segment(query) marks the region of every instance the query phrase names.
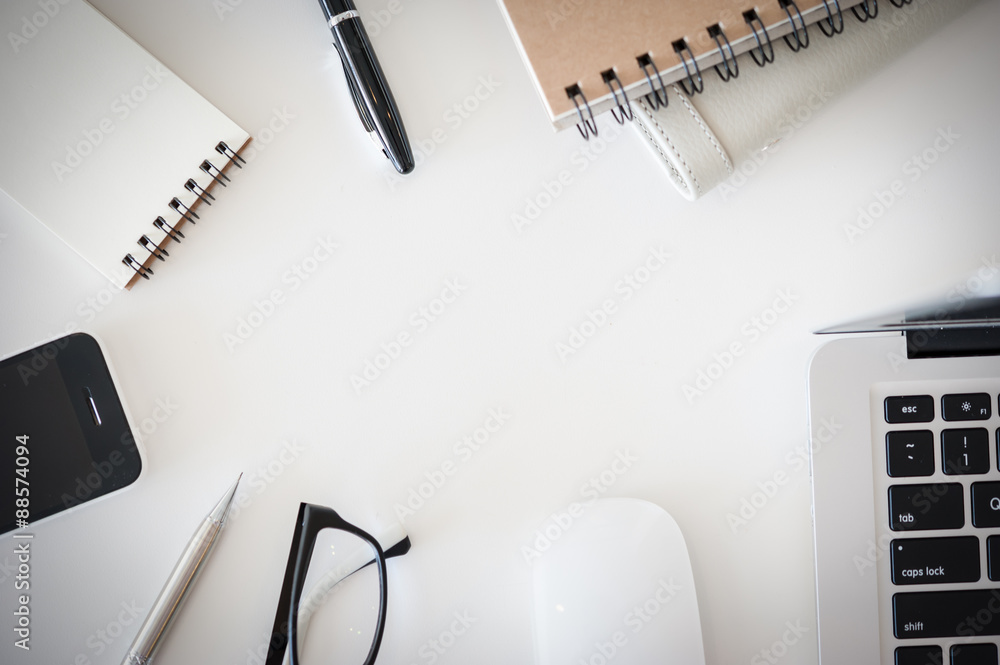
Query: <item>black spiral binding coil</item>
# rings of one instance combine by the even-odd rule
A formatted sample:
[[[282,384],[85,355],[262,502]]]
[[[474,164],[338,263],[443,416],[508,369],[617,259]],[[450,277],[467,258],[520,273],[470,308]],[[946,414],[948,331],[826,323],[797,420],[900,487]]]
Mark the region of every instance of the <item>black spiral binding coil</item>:
[[[137,241],[138,245],[148,252],[148,256],[144,256],[145,260],[138,259],[130,252],[122,259],[122,263],[132,269],[138,276],[148,280],[155,272],[145,264],[153,258],[164,262],[170,253],[161,247],[145,233]],[[220,141],[215,147],[215,151],[227,159],[221,169],[209,160],[204,160],[198,168],[212,179],[209,188],[216,184],[225,187],[232,179],[223,171],[232,163],[241,169],[246,160],[224,142]],[[196,196],[196,201],[191,205],[196,206],[201,203],[210,206],[215,199],[213,194],[191,177],[183,184],[183,188]],[[193,209],[185,204],[178,197],[173,197],[167,204],[183,221],[195,224],[200,217]],[[186,235],[176,226],[170,225],[161,214],[151,224],[172,241],[179,243]]]
[[[227,145],[224,141],[220,141],[216,146],[215,151],[226,157],[229,161],[231,163],[242,169],[246,161],[235,151]]]
[[[858,5],[852,7],[852,11],[857,19],[862,22],[865,22],[872,18],[875,18],[878,14],[878,0],[866,0]]]
[[[687,82],[682,78],[679,83],[686,94],[690,97],[697,93],[702,92],[704,88],[703,79],[697,62],[690,48],[685,40],[677,40],[672,45],[674,50],[677,54],[681,61],[685,70]],[[691,66],[687,63],[690,59]]]
[[[593,113],[588,102],[579,85],[575,84],[566,88],[567,95],[573,101],[580,120],[576,127],[586,141],[591,134],[597,137],[598,131]],[[581,100],[588,114],[589,118],[584,117],[578,98]]]
[[[767,64],[774,61],[775,56],[772,42],[766,29],[756,10],[749,10],[743,13],[743,15],[745,21],[752,31],[757,46],[749,51],[751,56],[758,66],[763,67]],[[760,33],[763,32],[763,42]]]
[[[722,64],[725,74],[718,64],[714,66],[715,70],[719,76],[724,82],[739,76],[739,65],[729,40],[719,24],[715,24],[707,29],[708,34],[715,41],[722,59]]]
[[[785,11],[793,30],[794,44],[788,35],[784,36],[785,42],[794,53],[809,46],[809,37],[807,28],[801,13],[794,0],[779,0],[779,4]],[[792,12],[793,8],[798,20],[798,27]]]
[[[211,177],[214,182],[224,187],[228,186],[227,184],[231,179],[222,171],[217,168],[208,160],[204,160],[199,168]]]
[[[180,243],[180,239],[185,237],[183,233],[179,230],[167,223],[162,216],[158,216],[156,220],[154,220],[153,225],[159,229],[177,243]]]
[[[827,12],[827,17],[818,22],[821,31],[828,37],[832,37],[843,32],[844,28],[844,21],[842,12],[839,4],[839,0],[833,0],[834,6],[836,7],[837,17],[835,21],[833,12],[830,7],[828,0],[823,0],[824,6]]]
[[[189,191],[196,195],[199,200],[207,205],[211,205],[211,201],[215,200],[214,196],[202,187],[193,179],[188,179],[184,186]]]
[[[756,43],[749,51],[750,56],[758,66],[763,67],[775,60],[774,46],[765,26],[756,9],[749,9],[741,14]],[[704,91],[704,80],[697,60],[686,40],[680,39],[671,44],[685,74],[677,83],[689,97]],[[644,100],[653,110],[667,107],[669,102],[667,87],[651,54],[646,52],[635,59],[651,90],[644,95]],[[709,38],[715,43],[721,62],[713,67],[722,81],[726,82],[739,77],[739,65],[736,54],[721,25],[717,23],[706,28]],[[785,13],[792,32],[782,37],[793,53],[809,47],[810,42],[808,27],[795,0],[775,0]],[[585,140],[598,135],[598,128],[593,111],[579,84],[574,84],[565,88],[567,96],[573,103],[578,116],[577,129]],[[634,118],[632,107],[616,70],[612,68],[600,73],[611,94],[614,104],[611,112],[618,125]],[[844,32],[844,17],[839,0],[821,0],[827,15],[816,22],[821,32],[829,38]],[[851,11],[861,23],[878,16],[878,0],[866,0],[851,7]],[[216,150],[238,165],[244,160],[221,142]],[[230,179],[220,172],[214,173],[206,161],[201,168],[223,185]],[[914,0],[889,0],[897,9],[910,4]]]
[[[159,248],[146,234],[143,234],[138,243],[144,248],[149,251],[151,255],[160,260],[163,261],[165,256],[169,256],[169,253],[164,249]]]
[[[659,70],[656,66],[650,54],[647,53],[637,57],[637,63],[645,75],[650,87],[650,92],[645,95],[646,102],[654,109],[668,106],[669,99],[665,85],[662,80]],[[656,80],[655,85],[651,75],[650,70],[655,74]]]
[[[613,68],[602,72],[602,77],[612,94],[618,106],[619,114],[616,114],[614,109],[611,110],[612,115],[619,124],[624,124],[626,119],[630,121],[633,119],[633,115],[630,103],[626,96],[621,82]],[[619,93],[621,96],[622,102],[618,101]],[[617,84],[617,90],[615,89],[614,84]]]

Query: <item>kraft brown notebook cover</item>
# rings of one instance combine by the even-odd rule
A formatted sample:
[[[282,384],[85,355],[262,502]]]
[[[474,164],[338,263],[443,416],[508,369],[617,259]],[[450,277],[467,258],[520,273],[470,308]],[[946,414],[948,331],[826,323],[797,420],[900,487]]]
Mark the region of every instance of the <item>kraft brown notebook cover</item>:
[[[718,64],[725,79],[725,63],[738,55],[752,50],[756,59],[764,61],[778,41],[786,38],[793,50],[805,46],[806,39],[825,39],[819,30],[806,28],[819,22],[823,33],[833,34],[851,11],[864,20],[878,12],[876,0],[764,0],[758,4],[741,0],[500,0],[500,5],[555,128],[564,130],[599,113],[625,106],[623,95],[633,99],[675,82],[681,82],[693,91],[717,76],[712,67]]]

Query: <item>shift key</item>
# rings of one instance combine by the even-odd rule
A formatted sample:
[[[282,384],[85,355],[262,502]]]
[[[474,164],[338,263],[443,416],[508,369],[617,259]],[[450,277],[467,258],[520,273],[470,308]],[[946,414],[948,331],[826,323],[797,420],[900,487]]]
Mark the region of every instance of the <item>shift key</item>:
[[[978,638],[1000,635],[1000,589],[972,589],[971,590],[898,593],[893,596],[893,624],[895,637],[899,639],[918,639],[965,636]]]
[[[948,529],[960,528],[964,526],[964,506],[963,485],[959,483],[936,483],[934,484],[900,485],[891,486],[888,491],[890,524],[893,531]]]

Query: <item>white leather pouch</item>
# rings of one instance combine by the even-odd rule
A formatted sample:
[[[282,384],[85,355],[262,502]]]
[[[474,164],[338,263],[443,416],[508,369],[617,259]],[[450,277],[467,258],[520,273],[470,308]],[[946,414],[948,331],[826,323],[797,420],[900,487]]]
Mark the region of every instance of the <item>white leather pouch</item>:
[[[705,91],[690,98],[676,85],[668,86],[669,105],[655,109],[644,99],[632,100],[635,129],[646,139],[658,161],[666,168],[670,180],[687,199],[694,201],[727,180],[743,162],[789,135],[789,128],[799,125],[802,114],[811,114],[837,94],[862,81],[979,1],[975,0],[916,0],[897,8],[888,0],[879,0],[879,16],[863,23],[844,10],[844,31],[828,39],[815,24],[809,27],[810,46],[793,53],[780,38],[774,40],[775,61],[761,68],[746,53],[738,57],[739,77],[723,83],[711,67],[702,72]]]

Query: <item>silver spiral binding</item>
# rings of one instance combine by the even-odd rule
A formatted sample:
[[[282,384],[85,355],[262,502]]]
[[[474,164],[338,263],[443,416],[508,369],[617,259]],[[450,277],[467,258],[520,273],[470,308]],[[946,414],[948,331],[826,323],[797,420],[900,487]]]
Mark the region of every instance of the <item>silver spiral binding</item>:
[[[161,214],[151,224],[167,238],[179,244],[185,236],[179,227],[185,222],[195,223],[200,217],[193,209],[200,204],[211,205],[215,198],[210,189],[215,185],[227,186],[231,179],[225,172],[227,165],[234,164],[241,169],[246,160],[224,142],[220,141],[215,147],[215,151],[224,156],[227,160],[221,169],[208,159],[201,161],[199,169],[209,177],[212,181],[202,180],[207,183],[207,187],[202,186],[196,179],[190,177],[182,187],[196,197],[190,207],[177,197],[173,197],[167,204],[170,209],[177,213],[180,219],[172,226]],[[138,277],[149,280],[154,271],[146,265],[154,259],[165,261],[170,253],[147,235],[143,234],[136,243],[148,253],[143,262],[132,253],[127,253],[121,262],[132,269]]]
[[[763,67],[775,60],[774,45],[757,9],[750,9],[741,13],[745,23],[749,28],[756,45],[749,50],[749,55],[758,66]],[[723,83],[738,78],[740,71],[737,55],[720,23],[706,27],[709,38],[715,43],[720,62],[713,67]],[[651,109],[667,108],[669,101],[667,87],[651,54],[647,52],[636,57],[636,63],[650,89],[643,97]],[[704,91],[704,79],[697,59],[685,38],[671,44],[684,70],[684,76],[676,82],[689,97]],[[795,0],[773,0],[784,10],[791,32],[782,37],[792,52],[797,52],[810,46],[810,35],[804,17]],[[634,119],[632,107],[616,68],[601,71],[601,77],[611,94],[613,105],[611,113],[618,125]],[[574,84],[565,88],[567,96],[573,103],[578,116],[577,129],[585,140],[599,134],[593,111],[580,85]],[[831,38],[844,32],[845,22],[840,0],[820,0],[827,14],[816,22],[823,34]],[[850,8],[860,23],[878,16],[878,0],[864,0]],[[215,150],[232,160],[244,161],[221,141]],[[213,172],[229,181],[228,177],[206,161],[201,168],[222,184]],[[910,4],[914,0],[889,0],[897,9]]]

